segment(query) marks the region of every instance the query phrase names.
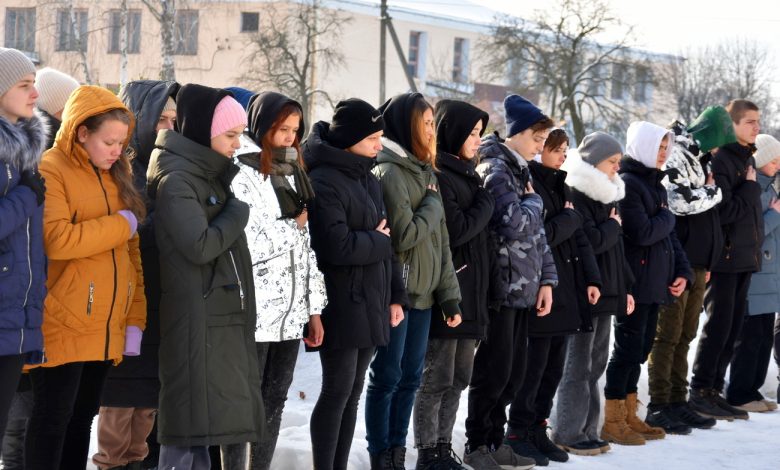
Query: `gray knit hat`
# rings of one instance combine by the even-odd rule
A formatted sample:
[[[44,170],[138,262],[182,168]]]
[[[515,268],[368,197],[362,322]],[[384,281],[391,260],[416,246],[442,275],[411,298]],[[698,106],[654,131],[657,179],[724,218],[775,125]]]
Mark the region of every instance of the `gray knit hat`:
[[[582,160],[593,166],[597,166],[601,162],[614,155],[623,153],[622,147],[618,140],[606,133],[598,131],[584,137],[578,148]]]
[[[60,71],[47,67],[39,70],[36,75],[35,86],[38,91],[39,95],[37,102],[37,106],[44,111],[53,116],[62,111],[70,95],[75,89],[79,87],[79,82],[74,78]]]
[[[24,76],[30,74],[35,74],[36,70],[34,65],[28,57],[21,52],[15,49],[0,47],[0,96],[4,95],[11,88]]]

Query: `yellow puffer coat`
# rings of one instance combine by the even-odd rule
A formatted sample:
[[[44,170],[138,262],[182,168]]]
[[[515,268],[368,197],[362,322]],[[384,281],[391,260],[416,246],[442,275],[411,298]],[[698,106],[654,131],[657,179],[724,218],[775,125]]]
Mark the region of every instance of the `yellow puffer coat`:
[[[54,147],[44,154],[40,169],[47,187],[44,209],[44,246],[49,260],[47,285],[48,293],[44,306],[43,331],[46,361],[41,367],[51,367],[73,362],[111,360],[119,364],[123,355],[126,326],[145,327],[146,310],[139,247],[137,234],[130,241],[130,227],[126,219],[116,212],[127,208],[120,198],[117,185],[109,172],[97,169],[90,163],[86,150],[76,141],[77,129],[87,118],[117,108],[125,110],[132,119],[132,115],[116,96],[104,88],[93,86],[81,86],[71,95],[64,109],[62,126],[56,137]],[[132,124],[128,132],[128,142],[132,131]]]

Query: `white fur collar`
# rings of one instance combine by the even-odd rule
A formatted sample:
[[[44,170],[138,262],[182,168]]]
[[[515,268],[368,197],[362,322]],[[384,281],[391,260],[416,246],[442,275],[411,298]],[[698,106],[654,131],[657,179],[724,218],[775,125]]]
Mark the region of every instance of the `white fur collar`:
[[[618,174],[611,178],[593,166],[581,160],[578,155],[570,155],[567,159],[564,169],[568,172],[566,182],[570,187],[574,188],[583,193],[590,198],[604,204],[609,204],[620,200],[625,197],[625,186],[623,181]]]

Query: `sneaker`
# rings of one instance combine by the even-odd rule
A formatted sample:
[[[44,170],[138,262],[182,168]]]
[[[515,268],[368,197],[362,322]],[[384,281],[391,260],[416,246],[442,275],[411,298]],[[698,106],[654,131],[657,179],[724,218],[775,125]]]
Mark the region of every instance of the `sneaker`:
[[[503,470],[503,467],[498,464],[494,459],[487,446],[483,445],[464,455],[464,462],[475,470]]]
[[[693,428],[700,429],[709,429],[716,425],[716,420],[712,418],[702,416],[693,410],[688,402],[680,402],[676,403],[670,404],[670,409],[675,415],[678,420],[679,421]]]
[[[539,450],[531,441],[528,432],[517,433],[510,429],[507,433],[504,440],[504,444],[509,446],[514,453],[520,456],[533,459],[538,466],[545,466],[549,465],[549,458],[541,452]],[[500,448],[504,448],[503,444]]]
[[[601,453],[606,453],[610,451],[611,451],[611,447],[609,443],[607,441],[599,439],[593,439],[588,441],[589,443],[593,443],[595,445],[600,449]]]
[[[709,389],[692,389],[690,391],[689,401],[688,402],[691,410],[703,416],[720,420],[734,421],[735,417],[734,414],[727,411],[719,406],[715,402]]]
[[[506,444],[502,444],[490,454],[494,460],[502,469],[523,470],[528,470],[538,464],[536,460],[516,453],[513,448]],[[550,462],[544,456],[540,454],[547,462],[541,465],[546,465]]]
[[[549,438],[547,431],[548,427],[546,421],[542,423],[532,425],[529,429],[529,437],[534,446],[551,461],[561,462],[565,462],[569,460],[568,453],[553,443]]]
[[[600,455],[602,452],[600,446],[594,441],[582,441],[570,445],[564,444],[559,444],[559,447],[569,453],[576,455],[585,456],[589,456]]]
[[[762,401],[756,400],[740,405],[734,406],[734,408],[747,412],[760,413],[770,411],[769,407]]]
[[[666,433],[682,435],[687,435],[691,433],[691,427],[684,423],[678,420],[677,416],[673,413],[667,405],[649,405],[645,421],[650,426],[663,428]]]
[[[711,397],[715,404],[719,407],[727,412],[732,414],[735,419],[741,419],[748,420],[749,416],[748,412],[740,409],[736,408],[728,403],[720,394],[720,393],[714,390],[710,390]]]
[[[769,411],[774,411],[778,409],[778,405],[776,402],[769,400],[765,399],[761,400],[764,402],[767,407]]]
[[[460,458],[454,451],[452,448],[451,443],[438,443],[438,449],[439,457],[441,464],[441,468],[445,470],[467,470],[467,467],[463,466],[463,462]]]

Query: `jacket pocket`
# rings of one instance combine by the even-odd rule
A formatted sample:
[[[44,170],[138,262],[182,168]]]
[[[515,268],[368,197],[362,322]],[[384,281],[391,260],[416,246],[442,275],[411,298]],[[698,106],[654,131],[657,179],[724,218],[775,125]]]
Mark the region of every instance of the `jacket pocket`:
[[[243,313],[245,297],[239,275],[239,270],[230,250],[221,255],[214,261],[210,274],[210,281],[203,295],[208,326],[221,326],[246,323]]]

